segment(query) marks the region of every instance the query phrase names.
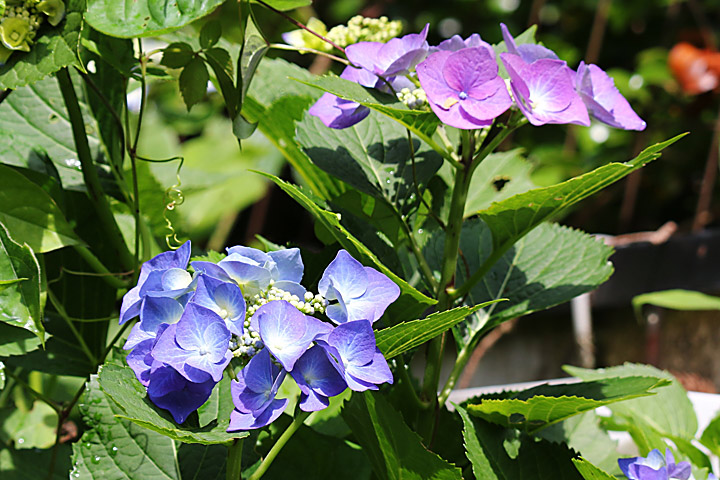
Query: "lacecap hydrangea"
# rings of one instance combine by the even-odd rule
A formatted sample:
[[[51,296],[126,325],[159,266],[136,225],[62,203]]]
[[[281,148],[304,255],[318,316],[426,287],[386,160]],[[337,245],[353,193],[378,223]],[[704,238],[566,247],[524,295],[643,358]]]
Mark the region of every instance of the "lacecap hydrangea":
[[[581,62],[575,71],[551,50],[536,44],[518,44],[505,25],[501,24],[504,48],[493,48],[476,33],[464,39],[456,35],[436,46],[430,46],[426,41],[428,25],[418,34],[411,34],[386,42],[360,42],[346,47],[346,55],[352,65],[345,68],[340,77],[367,87],[394,94],[411,109],[431,109],[444,124],[462,129],[477,129],[491,126],[495,119],[511,108],[519,110],[532,125],[557,124],[574,124],[590,126],[590,116],[613,127],[629,130],[642,130],[647,126],[616,88],[612,79],[598,66]],[[369,113],[369,108],[326,92],[310,109],[309,114],[319,117],[326,126],[340,129],[349,127],[363,120]]]
[[[162,253],[143,264],[137,285],[124,296],[120,313],[120,324],[139,316],[124,346],[129,352],[126,360],[154,404],[169,411],[177,423],[182,423],[206,401],[228,367],[235,378],[230,385],[235,408],[231,414],[229,431],[254,429],[268,425],[283,412],[289,400],[276,398],[280,386],[289,374],[300,389],[299,407],[305,411],[316,411],[328,407],[330,398],[349,388],[356,391],[378,389],[378,385],[393,382],[392,372],[376,344],[372,325],[399,296],[399,287],[382,273],[355,260],[348,252],[341,250],[325,270],[319,284],[320,294],[309,292],[301,284],[304,268],[299,250],[295,248],[268,252],[241,246],[227,248],[227,257],[218,262],[190,261],[190,241],[176,250]]]

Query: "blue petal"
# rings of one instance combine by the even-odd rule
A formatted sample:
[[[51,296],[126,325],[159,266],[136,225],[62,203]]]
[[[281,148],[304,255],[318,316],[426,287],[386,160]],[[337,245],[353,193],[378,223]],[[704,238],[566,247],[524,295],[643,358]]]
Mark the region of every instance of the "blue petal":
[[[347,387],[343,379],[329,360],[324,349],[317,345],[312,347],[304,353],[296,363],[293,369],[290,373],[300,388],[304,393],[310,395],[313,391],[324,397],[332,397],[343,392]]]
[[[385,275],[370,267],[364,267],[368,280],[366,291],[359,297],[350,299],[343,297],[346,302],[348,321],[361,320],[367,320],[371,322],[377,321],[382,315],[388,306],[392,303],[399,297],[400,291],[399,287]]]
[[[229,432],[240,430],[248,430],[261,428],[271,423],[275,420],[282,414],[288,403],[288,399],[276,399],[270,403],[266,409],[261,412],[257,416],[252,413],[242,413],[236,409],[231,412],[230,417],[230,424],[227,430]]]
[[[326,294],[328,287],[333,286],[342,296],[347,302],[347,299],[361,296],[366,291],[368,280],[364,267],[345,250],[340,250],[335,258],[328,266],[325,270],[318,286],[321,294],[327,298]]]
[[[304,267],[301,256],[300,250],[297,248],[292,248],[269,252],[267,253],[275,262],[277,266],[277,277],[272,279],[276,281],[287,281],[297,283],[301,282],[303,275]]]
[[[359,320],[338,325],[327,337],[327,343],[336,349],[341,358],[340,359],[344,364],[346,368],[350,365],[365,365],[371,362],[375,356],[376,346],[375,337],[370,322],[365,320]]]
[[[168,410],[179,425],[184,422],[188,416],[206,402],[212,392],[215,382],[211,380],[200,383],[190,382],[172,368],[165,366],[153,371],[148,389],[148,396],[158,407]]]

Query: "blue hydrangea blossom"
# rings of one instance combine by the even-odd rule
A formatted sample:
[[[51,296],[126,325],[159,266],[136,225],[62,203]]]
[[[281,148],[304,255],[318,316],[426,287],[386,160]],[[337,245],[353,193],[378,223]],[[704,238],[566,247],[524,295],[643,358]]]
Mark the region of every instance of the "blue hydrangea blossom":
[[[691,475],[691,467],[689,462],[684,462],[676,463],[673,454],[668,448],[664,457],[658,449],[654,449],[645,457],[622,458],[618,460],[619,465],[624,475],[630,480],[688,480]]]

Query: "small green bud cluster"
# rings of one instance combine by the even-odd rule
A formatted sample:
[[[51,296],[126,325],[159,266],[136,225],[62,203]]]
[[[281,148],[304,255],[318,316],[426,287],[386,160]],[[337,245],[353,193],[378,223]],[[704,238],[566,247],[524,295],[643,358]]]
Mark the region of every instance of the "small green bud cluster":
[[[386,17],[374,18],[364,17],[360,15],[356,15],[350,19],[347,25],[339,25],[334,27],[328,32],[327,37],[339,46],[343,47],[360,42],[368,41],[385,43],[399,35],[402,30],[402,21],[391,21]]]
[[[259,334],[251,327],[251,318],[263,304],[276,300],[283,300],[288,302],[304,314],[308,315],[312,315],[316,313],[324,313],[329,302],[319,294],[315,294],[307,291],[302,299],[295,295],[289,292],[273,286],[271,282],[270,287],[266,290],[252,296],[245,298],[246,302],[246,312],[244,324],[244,332],[241,337],[233,336],[231,341],[230,348],[236,358],[250,358],[258,352],[264,347]]]
[[[39,29],[46,16],[48,22],[55,27],[62,19],[65,13],[65,6],[63,0],[34,0],[6,1],[0,0],[0,66],[6,63],[13,51],[29,52]]]
[[[411,90],[408,88],[404,88],[399,92],[397,94],[397,98],[407,106],[411,109],[423,109],[428,106],[427,99],[425,92],[422,88],[418,88]]]

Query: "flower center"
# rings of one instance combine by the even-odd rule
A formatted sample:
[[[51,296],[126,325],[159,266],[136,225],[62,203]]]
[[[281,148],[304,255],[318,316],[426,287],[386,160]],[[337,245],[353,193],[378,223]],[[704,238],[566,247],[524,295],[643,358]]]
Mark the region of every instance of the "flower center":
[[[468,99],[467,98],[468,96],[466,92],[462,91],[458,94],[458,97],[462,100]]]
[[[218,313],[221,318],[226,319],[228,318],[229,314],[229,312],[225,309],[221,309]]]

